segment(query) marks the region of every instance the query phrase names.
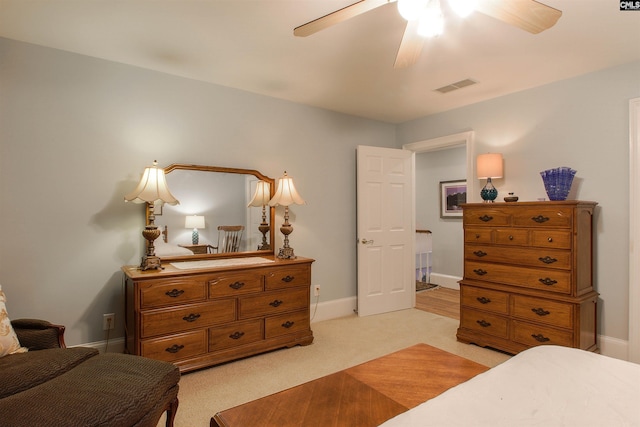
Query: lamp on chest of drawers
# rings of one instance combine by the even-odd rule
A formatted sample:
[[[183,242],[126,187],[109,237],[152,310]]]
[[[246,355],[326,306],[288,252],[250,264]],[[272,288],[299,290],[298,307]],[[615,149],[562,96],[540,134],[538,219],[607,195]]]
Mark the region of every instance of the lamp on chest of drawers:
[[[205,220],[204,216],[198,215],[190,215],[185,217],[185,228],[192,229],[192,244],[196,246],[199,242],[199,234],[198,229],[205,229]]]
[[[269,203],[271,195],[271,187],[268,182],[260,180],[261,181],[257,181],[255,192],[251,201],[249,202],[248,207],[262,207],[262,222],[258,228],[262,235],[262,244],[256,249],[261,250],[269,250],[270,246],[266,238],[266,233],[270,231],[270,227],[266,220],[266,207]]]
[[[289,259],[295,259],[294,250],[289,245],[289,240],[288,236],[293,232],[293,228],[289,222],[289,206],[293,204],[298,204],[303,205],[305,202],[296,190],[291,177],[289,177],[285,170],[283,177],[280,178],[275,195],[269,202],[269,206],[276,206],[280,205],[285,207],[284,222],[280,229],[284,236],[284,247],[279,249],[278,258]]]
[[[503,178],[503,161],[502,154],[498,153],[488,153],[477,156],[477,179],[487,179],[486,185],[481,190],[480,195],[485,203],[493,203],[499,193],[492,183],[492,178]]]
[[[146,203],[148,215],[148,223],[142,233],[143,237],[147,240],[147,244],[146,253],[143,257],[140,267],[141,270],[156,269],[162,269],[160,258],[155,255],[155,251],[154,242],[161,234],[154,222],[155,221],[154,204],[159,201],[171,205],[176,205],[180,202],[173,196],[169,190],[166,182],[164,169],[157,167],[157,161],[153,161],[153,166],[145,168],[143,175],[137,187],[130,193],[124,197],[125,202],[131,201],[135,203]]]

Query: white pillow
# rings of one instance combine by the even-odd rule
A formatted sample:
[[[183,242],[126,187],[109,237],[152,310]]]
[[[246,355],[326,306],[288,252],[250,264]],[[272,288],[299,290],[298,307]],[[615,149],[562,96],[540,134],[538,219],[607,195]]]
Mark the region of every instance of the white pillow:
[[[11,324],[6,308],[6,297],[0,284],[0,357],[10,354],[27,352],[27,348],[21,347],[17,336]]]

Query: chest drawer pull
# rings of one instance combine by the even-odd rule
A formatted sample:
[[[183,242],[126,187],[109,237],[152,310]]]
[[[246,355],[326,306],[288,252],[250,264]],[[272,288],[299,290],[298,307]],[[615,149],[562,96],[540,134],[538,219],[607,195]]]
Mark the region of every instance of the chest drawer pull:
[[[295,322],[291,321],[287,321],[281,325],[283,327],[287,329],[292,327],[293,326]]]
[[[170,347],[165,349],[165,351],[166,351],[173,354],[177,353],[184,348],[184,345],[180,345],[174,344],[174,345]]]
[[[532,334],[531,336],[537,341],[542,343],[550,341],[550,338],[545,337],[541,334],[537,334],[537,335]]]
[[[552,241],[553,243],[553,238],[552,237],[548,237],[547,240],[547,241],[551,243]]]
[[[477,250],[479,251],[475,251],[472,253],[478,257],[483,257],[487,255],[488,254],[481,250]]]
[[[165,292],[166,295],[170,297],[175,298],[183,294],[184,294],[185,291],[183,290],[173,289],[173,290]]]
[[[543,215],[539,215],[535,217],[530,218],[533,220],[533,221],[540,224],[545,222],[549,220],[549,217],[544,217]]]
[[[540,316],[545,316],[550,314],[550,312],[545,310],[542,308],[532,308],[531,311]]]
[[[478,297],[476,298],[478,302],[480,302],[482,304],[487,304],[491,302],[491,300],[490,299],[483,296],[484,297]]]
[[[233,289],[238,290],[245,286],[245,283],[236,281],[238,282],[236,282],[229,284],[229,287]]]
[[[546,264],[551,264],[558,261],[557,260],[557,259],[547,256],[538,258],[540,261]]]
[[[474,269],[473,272],[480,276],[486,275],[487,273],[488,272],[482,269]]]
[[[484,320],[477,320],[476,323],[477,323],[481,326],[486,328],[491,326],[491,323],[488,322]]]
[[[229,334],[229,338],[234,339],[236,340],[241,338],[241,337],[245,335],[245,334],[246,333],[237,331],[230,335]]]
[[[545,285],[550,286],[551,286],[558,283],[556,280],[551,279],[547,277],[547,278],[542,279],[541,277],[539,280],[539,282]]]
[[[184,320],[188,322],[193,322],[197,320],[197,319],[201,317],[201,315],[199,314],[193,314],[193,313],[188,316],[183,317],[183,321]]]
[[[274,307],[277,307],[281,305],[284,302],[280,300],[278,300],[277,299],[273,301],[268,304],[272,306]]]
[[[494,219],[492,218],[494,217],[486,215],[484,215],[479,217],[479,221],[480,220],[484,222],[488,222]]]
[[[296,278],[293,276],[288,275],[284,277],[281,280],[287,283],[288,283],[294,280]]]

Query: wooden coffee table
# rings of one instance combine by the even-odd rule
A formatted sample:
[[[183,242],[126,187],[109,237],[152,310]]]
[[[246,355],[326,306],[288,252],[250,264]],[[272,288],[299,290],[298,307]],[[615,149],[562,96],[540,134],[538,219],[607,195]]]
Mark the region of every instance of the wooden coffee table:
[[[408,348],[312,381],[218,413],[211,420],[210,427],[243,427],[250,426],[297,427],[306,426],[336,427],[341,426],[356,427],[377,426],[387,420],[487,370],[487,367],[425,344],[419,344]]]

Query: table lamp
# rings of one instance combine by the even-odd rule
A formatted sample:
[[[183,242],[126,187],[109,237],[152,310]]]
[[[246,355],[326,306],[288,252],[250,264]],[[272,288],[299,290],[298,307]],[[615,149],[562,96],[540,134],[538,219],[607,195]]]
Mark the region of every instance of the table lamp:
[[[293,248],[289,247],[289,240],[288,236],[293,232],[293,228],[289,221],[289,206],[293,204],[305,204],[305,202],[296,190],[291,177],[289,177],[285,171],[283,176],[279,180],[276,192],[274,196],[269,202],[269,206],[276,206],[280,205],[285,207],[284,222],[280,229],[280,230],[284,236],[284,243],[283,248],[280,248],[277,257],[284,259],[296,259]]]
[[[194,215],[188,215],[185,220],[185,228],[193,229],[192,234],[192,244],[197,245],[199,241],[199,234],[198,229],[205,229],[205,220],[204,216]]]
[[[269,250],[270,246],[266,238],[266,233],[270,231],[269,225],[266,221],[266,207],[269,203],[270,197],[270,183],[261,180],[257,182],[254,195],[251,201],[249,202],[248,207],[262,207],[262,222],[258,228],[262,235],[262,243],[258,246],[257,250]]]
[[[502,154],[498,153],[488,153],[477,156],[477,179],[487,179],[486,185],[482,189],[480,195],[485,203],[493,203],[499,193],[492,183],[492,178],[503,178],[503,161]]]

